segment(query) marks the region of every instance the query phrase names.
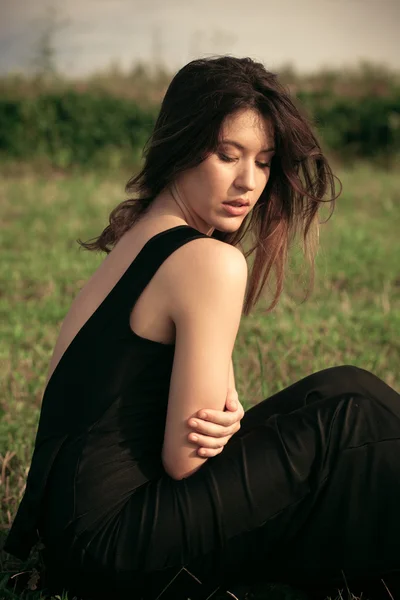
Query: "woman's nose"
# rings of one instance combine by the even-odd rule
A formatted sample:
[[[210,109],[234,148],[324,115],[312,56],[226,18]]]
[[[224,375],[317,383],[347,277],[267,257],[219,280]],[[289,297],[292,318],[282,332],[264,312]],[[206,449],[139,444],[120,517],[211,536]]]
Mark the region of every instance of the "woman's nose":
[[[255,165],[248,162],[245,164],[244,162],[236,179],[236,183],[238,187],[244,188],[249,191],[254,190],[256,186],[255,173]]]

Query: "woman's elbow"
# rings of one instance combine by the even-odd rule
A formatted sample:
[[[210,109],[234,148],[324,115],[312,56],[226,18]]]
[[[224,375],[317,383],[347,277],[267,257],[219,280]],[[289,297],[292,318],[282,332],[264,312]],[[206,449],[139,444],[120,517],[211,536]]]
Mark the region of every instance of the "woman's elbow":
[[[175,480],[180,480],[184,478],[184,474],[183,474],[176,469],[167,464],[163,461],[163,466],[164,470],[168,476]]]
[[[185,478],[186,475],[185,474],[181,472],[177,472],[173,470],[166,470],[166,473],[173,479],[177,481],[179,481]]]
[[[180,480],[184,478],[184,474],[181,469],[177,468],[177,464],[176,461],[169,461],[163,454],[162,459],[162,463],[164,470],[167,474],[168,475],[175,480]]]
[[[193,468],[184,467],[184,465],[179,464],[179,461],[169,461],[164,457],[162,457],[162,461],[163,467],[166,473],[173,479],[178,481],[188,477],[195,473],[206,461],[206,459],[202,459],[202,463],[197,466]]]

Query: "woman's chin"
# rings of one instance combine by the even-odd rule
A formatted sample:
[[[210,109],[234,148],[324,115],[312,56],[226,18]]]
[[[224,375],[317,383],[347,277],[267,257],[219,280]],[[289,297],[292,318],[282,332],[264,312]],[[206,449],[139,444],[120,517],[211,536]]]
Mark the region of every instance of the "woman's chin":
[[[218,222],[214,225],[215,229],[221,232],[226,233],[235,233],[239,229],[243,222],[243,218],[231,218],[229,219],[219,219]]]

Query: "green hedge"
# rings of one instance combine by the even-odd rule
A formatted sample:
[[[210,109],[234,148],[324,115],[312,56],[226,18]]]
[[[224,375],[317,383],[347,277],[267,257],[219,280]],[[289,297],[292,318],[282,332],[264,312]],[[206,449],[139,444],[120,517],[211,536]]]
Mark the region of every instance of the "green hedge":
[[[62,94],[52,93],[30,98],[0,98],[0,154],[11,159],[26,160],[44,157],[56,166],[65,167],[75,164],[89,165],[95,162],[109,162],[111,156],[124,157],[131,162],[140,157],[145,141],[149,138],[159,107],[141,108],[133,101],[104,94],[68,92]],[[338,97],[327,93],[298,92],[297,99],[314,121],[325,149],[349,159],[362,158],[389,157],[400,153],[400,90],[387,97],[370,96],[359,98]]]
[[[370,159],[400,154],[400,90],[396,90],[391,96],[368,96],[356,98],[340,97],[324,93],[299,93],[298,97],[313,119],[326,148],[337,153],[341,153],[345,158],[363,158]]]
[[[64,94],[51,94],[25,99],[0,99],[0,152],[11,158],[24,160],[43,156],[51,159],[54,164],[62,167],[74,164],[88,164],[117,150],[130,156],[140,153],[144,144],[151,132],[156,116],[156,109],[144,110],[131,101],[106,95],[82,94],[71,91]]]

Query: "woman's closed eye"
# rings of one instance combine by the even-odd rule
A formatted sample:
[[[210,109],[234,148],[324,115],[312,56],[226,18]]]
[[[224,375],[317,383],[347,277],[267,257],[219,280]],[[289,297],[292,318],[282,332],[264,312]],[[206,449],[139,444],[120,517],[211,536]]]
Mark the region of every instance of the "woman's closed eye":
[[[227,155],[220,153],[219,155],[220,159],[224,161],[225,162],[233,162],[239,159],[231,157],[229,157]],[[271,167],[271,163],[267,163],[257,162],[257,164],[260,168],[264,169],[265,168],[269,168]]]

